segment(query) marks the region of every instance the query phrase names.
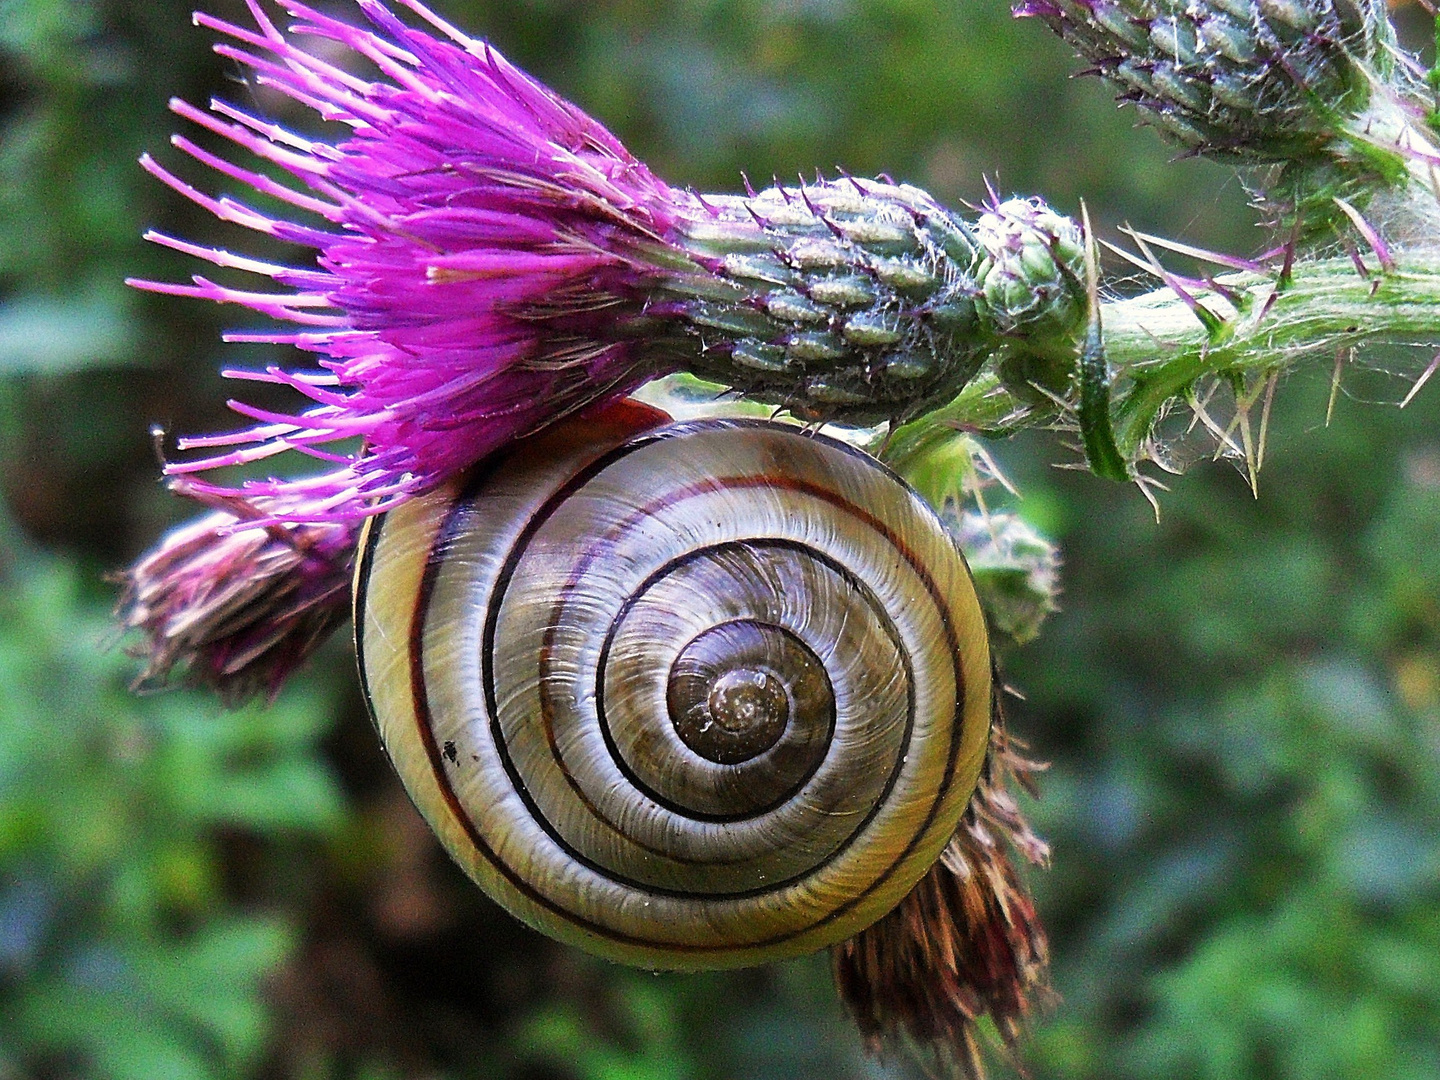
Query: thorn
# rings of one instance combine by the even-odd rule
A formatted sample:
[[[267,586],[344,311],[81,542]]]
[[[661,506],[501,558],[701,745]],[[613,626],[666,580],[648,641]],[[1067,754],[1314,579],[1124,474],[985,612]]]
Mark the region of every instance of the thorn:
[[[1238,425],[1243,447],[1247,478],[1253,497],[1258,499],[1258,468],[1253,435],[1250,421],[1249,410],[1252,401],[1246,400],[1243,405],[1238,401],[1235,421]]]
[[[1144,447],[1146,459],[1152,462],[1160,469],[1173,476],[1179,476],[1183,474],[1183,470],[1180,466],[1170,463],[1163,454],[1159,445],[1153,437],[1147,437]]]
[[[1337,196],[1332,200],[1347,215],[1357,230],[1369,245],[1386,273],[1394,272],[1395,266],[1394,257],[1378,232],[1351,203]]]
[[[815,206],[809,196],[808,189],[804,186],[803,179],[800,191],[801,197],[805,205],[814,216],[820,219],[828,225],[831,224],[825,220],[824,212]],[[833,224],[830,228],[834,229]]]
[[[1428,366],[1415,382],[1399,405],[1401,409],[1405,408],[1414,398],[1440,365],[1440,353],[1437,353]]]
[[[1371,275],[1358,250],[1347,238],[1342,238],[1342,244],[1356,269],[1358,274],[1363,281],[1371,281]]]
[[[1183,435],[1188,436],[1192,434],[1196,425],[1201,422],[1199,409],[1203,409],[1203,404],[1196,395],[1193,386],[1184,393],[1184,403],[1191,409],[1192,415]]]
[[[1202,281],[1205,286],[1231,303],[1238,311],[1241,305],[1242,291],[1220,281],[1211,275],[1207,274]]]
[[[1268,435],[1268,427],[1273,399],[1280,372],[1278,367],[1271,375],[1267,383],[1263,401],[1257,455],[1256,472],[1263,468]]]
[[[1336,357],[1332,375],[1331,386],[1326,411],[1324,425],[1327,429],[1330,425],[1334,408],[1340,391],[1342,371],[1346,350],[1343,346],[1336,349]]]
[[[1069,401],[1047,388],[1033,380],[1027,379],[1026,385],[1043,395],[1055,404],[1063,416],[1074,412],[1074,407]]]
[[[1214,392],[1213,388],[1204,402],[1192,398],[1190,404],[1198,419],[1217,441],[1217,446],[1214,461],[1225,456],[1242,457],[1244,451],[1234,442],[1229,430],[1221,428],[1205,408]]]
[[[891,175],[882,171],[881,173],[877,174],[877,179],[890,186],[897,186],[895,181]]]
[[[1160,507],[1157,499],[1151,490],[1151,486],[1168,491],[1168,487],[1162,483],[1152,478],[1146,477],[1137,473],[1134,480],[1142,495],[1152,507],[1156,524],[1160,523]]]
[[[1020,493],[1000,468],[994,458],[984,446],[972,441],[971,452],[972,456],[980,459],[986,473],[1003,487],[1007,491],[1017,498],[1021,498]]]
[[[988,205],[986,208],[992,210],[998,208],[1002,201],[995,185],[989,176],[983,178],[988,198]]]
[[[1300,233],[1300,223],[1298,219],[1292,228],[1291,234],[1284,247],[1284,257],[1282,267],[1277,282],[1277,289],[1287,288],[1291,282],[1295,257],[1297,252]]]
[[[742,182],[748,198],[755,198],[756,194],[746,173],[742,169],[741,174]]]
[[[1273,309],[1274,305],[1283,291],[1283,282],[1278,278],[1266,298],[1262,306],[1256,321],[1263,320],[1269,313]]]
[[[1218,339],[1226,325],[1224,320],[1196,299],[1186,287],[1186,282],[1166,269],[1158,260],[1140,235],[1127,226],[1122,230],[1135,239],[1145,257],[1145,261],[1108,242],[1105,246],[1138,267],[1160,278],[1188,307],[1205,329],[1212,343]],[[1190,282],[1192,286],[1199,283]]]
[[[1257,273],[1263,273],[1265,268],[1262,262],[1224,254],[1126,228],[1126,232],[1153,245],[1232,269]]]

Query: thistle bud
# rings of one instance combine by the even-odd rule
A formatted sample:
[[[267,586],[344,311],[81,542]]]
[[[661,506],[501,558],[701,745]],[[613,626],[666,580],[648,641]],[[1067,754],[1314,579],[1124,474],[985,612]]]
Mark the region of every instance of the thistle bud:
[[[867,423],[910,416],[954,395],[975,373],[995,343],[978,321],[974,276],[978,247],[968,228],[916,187],[848,179],[787,189],[779,186],[749,197],[707,196],[703,201],[709,213],[682,221],[673,240],[694,259],[700,272],[664,278],[645,315],[677,318],[682,333],[651,347],[663,361],[736,388],[745,396],[781,405],[802,418]]]
[[[1028,352],[1051,353],[1057,345],[1069,350],[1084,319],[1087,301],[1084,280],[1084,244],[1081,230],[1073,221],[1049,208],[1042,200],[1033,197],[1008,199],[982,214],[974,230],[984,255],[976,272],[981,322],[997,335],[1022,342]]]
[[[1157,127],[1189,151],[1256,162],[1293,160],[1318,153],[1339,134],[1336,120],[1356,115],[1368,104],[1372,75],[1386,67],[1393,34],[1382,3],[1372,0],[1052,0],[1024,0],[1015,13],[1040,18],[1121,89],[1121,100],[1135,103]]]
[[[1003,512],[980,513],[975,511],[958,512],[951,503],[942,510],[942,517],[966,555],[984,608],[991,625],[1022,644],[1036,637],[1044,620],[1059,607],[1059,552],[1016,514]]]

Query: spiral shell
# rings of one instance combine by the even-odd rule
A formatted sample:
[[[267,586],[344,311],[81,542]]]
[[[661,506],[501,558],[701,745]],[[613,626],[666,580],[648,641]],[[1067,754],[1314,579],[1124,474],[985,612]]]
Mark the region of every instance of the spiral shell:
[[[696,421],[638,430],[629,419],[569,424],[486,461],[467,480],[402,506],[371,525],[357,570],[356,635],[365,694],[386,749],[418,807],[464,870],[513,914],[557,938],[614,959],[656,969],[730,968],[809,952],[852,936],[890,910],[934,863],[966,808],[984,756],[990,717],[990,662],[983,617],[964,560],[943,525],[912,491],[869,456],[830,439],[759,421]]]

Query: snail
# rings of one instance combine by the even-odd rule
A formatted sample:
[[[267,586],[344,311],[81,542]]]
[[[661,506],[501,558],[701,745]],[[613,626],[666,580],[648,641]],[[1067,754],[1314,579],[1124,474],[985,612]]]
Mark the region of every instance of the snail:
[[[466,476],[373,520],[362,539],[355,586],[355,633],[365,697],[386,750],[415,803],[462,869],[514,915],[554,937],[609,958],[649,968],[688,970],[745,966],[814,951],[855,935],[897,905],[938,859],[967,807],[985,755],[991,716],[990,656],[983,615],[965,561],[947,529],[923,500],[873,457],[829,437],[759,420],[674,421],[649,408],[628,404],[591,419],[567,422],[491,456]]]

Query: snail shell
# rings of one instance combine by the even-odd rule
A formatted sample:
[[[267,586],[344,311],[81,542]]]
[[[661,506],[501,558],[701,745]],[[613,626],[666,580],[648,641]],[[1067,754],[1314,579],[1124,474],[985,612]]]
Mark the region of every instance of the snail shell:
[[[759,421],[698,421],[654,427],[656,415],[623,409],[598,422],[567,424],[485,461],[467,479],[401,506],[370,525],[357,571],[355,631],[366,698],[387,751],[416,804],[461,867],[509,911],[552,936],[610,958],[651,968],[696,969],[742,966],[813,951],[854,935],[894,907],[936,860],[966,808],[984,756],[990,717],[990,661],[983,616],[960,551],[928,505],[872,457],[830,439]]]

